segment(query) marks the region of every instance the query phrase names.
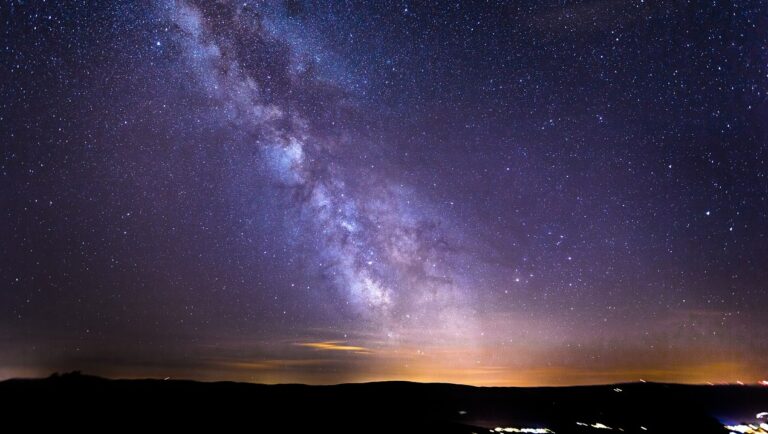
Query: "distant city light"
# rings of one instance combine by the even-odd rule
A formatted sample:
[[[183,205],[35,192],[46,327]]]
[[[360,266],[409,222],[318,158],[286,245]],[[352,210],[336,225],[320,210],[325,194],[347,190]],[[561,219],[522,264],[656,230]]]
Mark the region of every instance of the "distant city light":
[[[727,425],[724,427],[732,433],[753,434],[763,434],[768,433],[768,424],[763,423],[759,425],[751,424]]]
[[[503,427],[497,427],[490,432],[499,432],[520,433],[543,434],[554,434],[554,431],[550,430],[546,428],[525,428]]]
[[[577,425],[581,426],[585,426],[597,429],[603,429],[612,430],[612,428],[604,424],[597,422],[593,424],[589,424],[582,422],[576,422]]]

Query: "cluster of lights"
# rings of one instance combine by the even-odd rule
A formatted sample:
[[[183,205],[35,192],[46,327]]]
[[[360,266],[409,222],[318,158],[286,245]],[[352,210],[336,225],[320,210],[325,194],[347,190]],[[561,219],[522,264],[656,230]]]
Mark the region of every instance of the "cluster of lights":
[[[591,424],[586,423],[582,422],[576,422],[577,425],[581,426],[590,427],[596,429],[603,429],[612,430],[612,428],[604,424],[598,422]]]
[[[762,422],[758,424],[753,423],[749,424],[725,425],[724,427],[732,434],[768,434],[768,423]],[[518,433],[541,434],[554,434],[554,431],[546,428],[526,428],[504,427],[497,427],[489,431],[492,433]],[[595,429],[612,430],[614,429],[600,422],[590,423],[576,422],[577,426],[589,427]],[[756,419],[764,419],[768,420],[768,412],[761,412],[756,415]],[[642,426],[640,427],[643,431],[647,431],[646,427]]]
[[[731,434],[735,434],[739,433],[744,434],[768,434],[768,423],[762,422],[758,424],[754,423],[748,424],[726,425],[725,424],[725,428],[730,431]],[[756,415],[756,419],[768,419],[768,412],[761,412]]]
[[[724,427],[732,433],[732,434],[736,433],[749,434],[768,434],[768,423],[760,423],[759,425],[753,424],[727,425]]]
[[[542,434],[554,434],[554,431],[546,428],[525,428],[503,427],[497,427],[489,432],[502,433],[500,432],[513,433],[519,433]]]

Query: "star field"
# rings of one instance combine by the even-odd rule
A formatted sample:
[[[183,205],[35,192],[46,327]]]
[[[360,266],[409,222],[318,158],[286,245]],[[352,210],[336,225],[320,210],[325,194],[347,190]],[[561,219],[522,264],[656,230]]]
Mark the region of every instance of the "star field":
[[[765,2],[468,2],[464,3],[188,1],[144,2],[10,2],[0,6],[3,27],[0,48],[0,210],[0,378],[74,369],[118,377],[144,376],[319,383],[397,379],[493,385],[570,384],[623,381],[729,382],[762,380],[768,368],[763,309],[768,301],[768,187],[767,168],[768,6]]]

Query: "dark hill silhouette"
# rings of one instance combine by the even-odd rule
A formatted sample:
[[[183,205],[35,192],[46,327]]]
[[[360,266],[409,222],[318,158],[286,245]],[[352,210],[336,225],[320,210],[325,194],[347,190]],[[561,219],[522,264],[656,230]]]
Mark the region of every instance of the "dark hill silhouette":
[[[754,422],[756,413],[768,410],[768,387],[750,386],[702,386],[648,383],[569,387],[520,388],[393,382],[312,386],[295,384],[269,385],[227,382],[210,383],[179,380],[112,380],[75,373],[40,379],[16,379],[0,382],[0,409],[5,423],[54,424],[60,428],[102,427],[109,431],[129,427],[149,432],[161,427],[187,429],[216,426],[217,430],[253,432],[305,432],[486,433],[497,427],[546,428],[556,433],[727,433],[722,423]],[[612,429],[600,428],[599,423]]]

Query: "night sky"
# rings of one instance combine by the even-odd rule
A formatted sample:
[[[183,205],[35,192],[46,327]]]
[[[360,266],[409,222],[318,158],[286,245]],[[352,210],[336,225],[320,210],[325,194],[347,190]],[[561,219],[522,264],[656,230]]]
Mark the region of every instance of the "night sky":
[[[160,1],[131,2],[4,1],[0,12],[0,378],[35,376],[76,369],[113,377],[160,377],[267,382],[333,383],[398,379],[492,385],[555,385],[647,380],[685,382],[756,382],[768,376],[768,1],[636,1],[394,2]]]

